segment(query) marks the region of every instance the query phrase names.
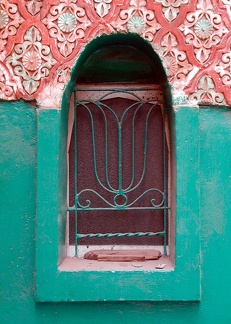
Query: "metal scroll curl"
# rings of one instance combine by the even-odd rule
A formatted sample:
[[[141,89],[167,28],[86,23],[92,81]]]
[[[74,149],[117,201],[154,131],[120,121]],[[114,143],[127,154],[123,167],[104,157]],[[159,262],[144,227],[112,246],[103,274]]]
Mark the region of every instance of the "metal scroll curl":
[[[75,202],[75,206],[72,207],[68,210],[95,210],[99,209],[94,204],[94,200],[88,198],[89,194],[95,196],[100,199],[104,206],[101,205],[100,209],[109,209],[113,210],[128,209],[160,209],[164,208],[165,196],[164,192],[160,191],[159,189],[153,188],[149,188],[136,198],[129,202],[129,196],[124,193],[115,193],[111,202],[96,191],[92,189],[85,189],[80,191],[76,196]],[[157,194],[155,195],[159,197],[154,197],[149,200],[150,204],[146,206],[142,207],[137,207],[137,203],[142,201],[141,200],[151,192]],[[123,200],[123,203],[118,199]],[[86,194],[88,195],[86,199]]]

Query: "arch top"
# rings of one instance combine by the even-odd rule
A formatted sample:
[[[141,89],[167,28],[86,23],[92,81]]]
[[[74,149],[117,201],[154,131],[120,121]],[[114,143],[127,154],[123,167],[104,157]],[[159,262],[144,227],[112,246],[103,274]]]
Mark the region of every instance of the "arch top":
[[[69,99],[75,86],[79,84],[88,86],[91,85],[106,85],[111,84],[112,87],[123,84],[124,87],[129,87],[136,85],[141,86],[158,85],[158,89],[166,88],[167,78],[163,65],[158,55],[154,50],[150,43],[149,43],[138,35],[134,34],[114,34],[110,35],[103,35],[93,40],[86,46],[73,67],[70,80],[67,84],[64,94],[64,102]]]
[[[87,45],[77,61],[73,69],[72,68],[71,79],[72,83],[75,83],[75,79],[79,83],[106,83],[110,82],[131,83],[150,83],[161,84],[166,82],[167,78],[163,66],[159,57],[148,42],[136,34],[114,34],[101,36],[93,40]]]

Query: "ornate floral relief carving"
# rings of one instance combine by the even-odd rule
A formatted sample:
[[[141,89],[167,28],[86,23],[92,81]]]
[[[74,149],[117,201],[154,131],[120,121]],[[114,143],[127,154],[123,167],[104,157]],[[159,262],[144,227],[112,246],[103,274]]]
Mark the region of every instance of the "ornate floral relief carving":
[[[2,29],[8,24],[9,20],[9,18],[7,14],[4,10],[0,10],[0,29]]]
[[[220,75],[223,85],[228,86],[226,85],[231,86],[231,51],[227,53],[225,53],[223,54],[219,63],[215,68],[215,71]]]
[[[197,85],[197,91],[193,94],[189,96],[190,101],[191,100],[195,100],[199,103],[205,103],[226,104],[224,97],[224,95],[215,91],[215,86],[214,82],[210,76],[206,75],[204,75],[199,81]]]
[[[227,5],[231,5],[231,0],[222,0],[222,2],[223,4],[229,6]]]
[[[176,19],[179,13],[181,5],[188,4],[189,0],[155,0],[156,3],[161,3],[163,8],[162,9],[164,15],[166,19],[167,20],[171,22],[172,21]]]
[[[16,99],[15,94],[16,88],[16,84],[12,81],[9,73],[6,67],[1,62],[0,64],[0,99],[5,100],[12,100]]]
[[[47,17],[42,20],[47,27],[49,31],[49,35],[53,38],[57,39],[57,43],[59,51],[63,57],[67,57],[71,54],[79,39],[83,39],[85,35],[85,32],[91,24],[90,20],[87,17],[86,11],[84,9],[77,6],[76,0],[60,0],[60,4],[56,6],[52,6]]]
[[[163,37],[161,41],[161,45],[163,52],[161,55],[163,60],[163,63],[167,73],[170,82],[175,81],[185,80],[186,79],[188,74],[193,68],[193,67],[188,61],[188,60],[187,56],[185,52],[179,50],[179,44],[177,39],[173,34],[169,32]]]
[[[231,102],[230,96],[231,82],[231,54],[224,52],[216,66],[212,59],[217,60],[216,51],[223,49],[219,45],[230,28],[228,24],[226,9],[231,19],[231,0],[219,0],[219,6],[214,0],[193,0],[194,8],[191,1],[187,0],[58,0],[27,0],[23,1],[9,0],[0,0],[0,98],[7,100],[16,99],[20,96],[34,98],[50,107],[59,107],[64,87],[69,80],[71,67],[75,60],[73,51],[77,57],[81,48],[91,39],[97,35],[108,34],[113,32],[136,33],[150,42],[163,61],[169,80],[172,84],[176,95],[185,93],[185,87],[190,84],[190,99],[217,104],[224,104],[226,95],[227,102]],[[196,90],[191,89],[196,82],[190,83],[206,62],[215,68],[217,74],[214,78],[220,77],[224,93],[216,93],[216,86],[218,79],[212,79],[212,75],[205,75],[199,80]],[[47,38],[42,37],[39,27],[39,17],[41,11],[42,23],[46,25],[51,41],[49,46],[43,43]],[[56,62],[52,53],[58,57],[63,56],[66,60],[65,66],[59,66],[58,70],[53,74],[53,66]],[[161,20],[163,25],[162,27],[157,19],[157,11],[161,9],[165,18]],[[28,16],[25,10],[31,15],[31,20],[24,23],[26,18],[22,15]],[[173,31],[164,33],[165,28],[169,31],[170,23],[174,21],[172,25]],[[180,26],[175,26],[180,14],[182,18]],[[179,29],[184,38],[178,37]],[[202,65],[195,64],[195,59]],[[23,36],[25,28],[29,28]],[[188,51],[180,49],[185,49],[185,43]],[[44,76],[47,82],[45,86]]]
[[[143,18],[138,16],[133,16],[128,22],[127,27],[129,31],[129,32],[141,34],[145,32],[146,27],[146,23],[144,19]]]
[[[8,2],[4,0],[0,0],[0,52],[2,52],[5,48],[7,44],[7,38],[10,36],[16,35],[17,31],[17,29],[24,20],[19,14],[17,5]]]
[[[194,12],[187,14],[186,18],[182,25],[179,26],[179,29],[183,32],[185,36],[185,40],[186,44],[192,44],[194,48],[194,53],[197,61],[203,64],[210,57],[213,47],[218,45],[220,43],[223,36],[228,33],[228,30],[224,24],[221,15],[214,12],[214,10],[210,0],[198,0],[196,8],[198,9]]]
[[[121,10],[119,15],[117,19],[111,24],[115,30],[125,32],[129,32],[136,33],[149,40],[150,42],[153,41],[154,36],[161,26],[156,20],[155,15],[153,11],[146,8],[147,4],[146,0],[130,0],[130,4],[129,9]]]
[[[222,2],[225,6],[229,15],[229,16],[231,20],[231,0],[222,0]]]
[[[75,16],[69,13],[65,13],[61,15],[60,15],[58,19],[58,26],[61,31],[65,33],[69,33],[74,30],[77,24],[77,22]]]
[[[96,12],[101,18],[107,15],[109,12],[111,8],[111,6],[112,0],[94,0],[94,7],[96,11]]]
[[[58,73],[57,81],[60,83],[64,84],[65,85],[69,82],[70,78],[70,75],[71,71],[70,67],[64,67],[66,68],[61,68],[59,72]]]
[[[39,92],[37,99],[37,102],[40,107],[53,108],[59,109],[61,106],[63,91],[67,83],[69,82],[71,69],[67,66],[63,66],[59,67],[55,74],[54,78],[53,78],[51,83],[49,83],[45,88],[44,86],[43,91]]]
[[[8,62],[14,67],[13,70],[16,76],[20,76],[23,80],[22,84],[25,90],[28,94],[32,94],[37,91],[38,87],[40,86],[41,78],[47,77],[49,75],[51,67],[57,62],[52,56],[50,49],[50,47],[41,43],[42,37],[40,32],[36,27],[32,26],[27,31],[24,36],[24,40],[23,44],[16,44],[13,51],[12,50],[12,55],[7,58]]]
[[[28,12],[33,16],[34,16],[39,12],[40,12],[42,5],[42,0],[25,0],[25,5],[27,9]]]

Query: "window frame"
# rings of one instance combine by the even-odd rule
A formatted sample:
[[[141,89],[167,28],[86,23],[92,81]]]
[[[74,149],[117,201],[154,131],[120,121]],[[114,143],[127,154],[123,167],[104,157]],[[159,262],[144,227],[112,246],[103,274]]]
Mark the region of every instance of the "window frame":
[[[109,99],[121,98],[128,99],[139,102],[148,103],[154,105],[159,106],[162,112],[162,119],[161,121],[164,133],[165,139],[161,138],[165,142],[162,149],[166,148],[163,159],[161,162],[164,169],[164,164],[166,164],[166,180],[164,180],[164,172],[162,177],[163,185],[163,194],[166,200],[161,207],[165,206],[165,216],[163,210],[163,232],[165,233],[163,241],[164,241],[163,246],[156,246],[154,247],[160,249],[165,256],[167,256],[168,243],[167,242],[168,231],[167,227],[170,209],[169,202],[171,201],[168,197],[171,186],[170,181],[170,177],[167,176],[170,163],[170,152],[168,116],[163,104],[163,93],[161,85],[157,84],[122,84],[118,83],[110,84],[78,84],[74,91],[72,101],[76,102],[80,101],[93,102],[95,103],[103,97]],[[68,128],[67,151],[69,155],[71,138],[74,125],[74,117],[75,115],[73,111],[76,107],[72,104],[69,109]],[[102,204],[102,211],[106,210],[109,205]],[[127,245],[123,243],[121,247],[118,242],[116,249],[122,248]],[[146,208],[140,207],[140,213],[145,213]],[[111,249],[115,244],[108,243],[107,248]],[[73,247],[77,253],[77,245],[76,241]],[[114,210],[116,210],[115,206],[111,208],[112,215]],[[74,206],[74,202],[73,205],[68,207],[72,210]],[[67,248],[69,248],[69,242],[67,239]],[[68,167],[69,165],[69,156],[68,158]],[[71,150],[75,150],[73,146]],[[69,193],[68,191],[67,197],[69,197]],[[159,189],[158,185],[156,189]],[[151,245],[149,245],[150,249]],[[69,185],[68,190],[69,192]]]
[[[66,256],[65,247],[66,221],[66,189],[67,169],[66,152],[68,96],[64,96],[64,102],[61,110],[47,109],[39,109],[37,122],[38,149],[37,198],[36,237],[36,300],[40,302],[51,301],[55,302],[66,301],[119,301],[123,300],[138,301],[159,301],[163,300],[182,301],[200,301],[200,251],[199,236],[200,232],[199,219],[199,192],[197,187],[199,178],[199,126],[198,117],[199,111],[198,107],[177,106],[177,109],[173,109],[170,116],[172,147],[172,181],[173,185],[172,196],[172,211],[176,215],[171,226],[175,226],[176,236],[176,241],[171,240],[170,255],[175,255],[175,267],[170,271],[161,270],[157,271],[71,271],[59,271],[58,266]]]

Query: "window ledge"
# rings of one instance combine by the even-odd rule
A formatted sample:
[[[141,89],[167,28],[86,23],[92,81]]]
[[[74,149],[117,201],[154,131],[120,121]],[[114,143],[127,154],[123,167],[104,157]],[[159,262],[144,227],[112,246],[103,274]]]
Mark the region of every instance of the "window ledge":
[[[123,271],[146,271],[150,272],[159,271],[170,271],[174,270],[174,266],[169,257],[163,256],[157,260],[147,261],[141,262],[143,261],[119,262],[105,261],[89,260],[81,258],[73,258],[69,257],[65,258],[58,268],[59,272],[66,271],[72,272],[79,271],[108,271],[112,272]],[[165,265],[162,269],[158,269],[161,265]]]

